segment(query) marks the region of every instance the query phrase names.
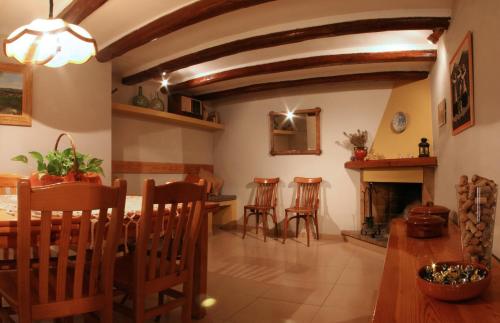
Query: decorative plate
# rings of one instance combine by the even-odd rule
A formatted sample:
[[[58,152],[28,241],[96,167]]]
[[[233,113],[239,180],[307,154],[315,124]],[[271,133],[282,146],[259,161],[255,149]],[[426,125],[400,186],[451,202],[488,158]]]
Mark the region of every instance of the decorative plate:
[[[391,124],[391,126],[394,132],[398,133],[402,133],[406,129],[407,125],[407,117],[405,113],[401,112],[397,112],[393,117]]]

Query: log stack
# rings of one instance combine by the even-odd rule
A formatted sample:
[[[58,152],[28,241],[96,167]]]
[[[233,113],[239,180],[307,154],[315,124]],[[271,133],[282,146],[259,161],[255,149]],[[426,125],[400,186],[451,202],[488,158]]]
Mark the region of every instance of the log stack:
[[[467,175],[462,175],[457,186],[458,203],[459,211],[459,219],[461,231],[462,248],[465,262],[480,263],[487,266],[491,265],[493,235],[494,229],[494,221],[497,198],[497,184],[493,181],[477,175],[472,176],[470,183]]]

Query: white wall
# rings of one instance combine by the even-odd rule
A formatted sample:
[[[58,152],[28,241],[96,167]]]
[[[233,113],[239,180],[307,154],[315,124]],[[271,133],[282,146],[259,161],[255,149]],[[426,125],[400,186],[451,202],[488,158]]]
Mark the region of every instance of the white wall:
[[[32,127],[25,127],[0,125],[0,172],[17,173],[23,175],[29,175],[37,166],[32,162],[28,166],[10,160],[13,156],[35,150],[45,153],[53,149],[57,136],[62,132],[69,132],[74,137],[79,151],[100,158],[104,159],[105,183],[110,183],[111,179],[111,63],[102,64],[93,59],[82,65],[69,65],[56,69],[45,67],[34,67],[33,82]],[[5,58],[1,52],[0,61],[8,63],[15,63],[14,59]],[[68,143],[64,141],[59,144],[62,149],[68,147]]]
[[[146,119],[137,119],[133,117],[122,115],[112,115],[112,137],[113,145],[112,154],[113,160],[174,163],[213,164],[213,133],[207,131]],[[128,189],[131,194],[140,194],[143,181],[148,178],[152,178],[159,182],[164,182],[168,180],[182,180],[186,175],[178,174],[118,174],[128,181]],[[113,88],[119,88],[113,96],[113,102],[125,103],[129,104],[132,98],[137,92],[137,86],[121,86],[119,79],[113,79]],[[149,82],[143,85],[145,95],[149,98],[157,88],[156,83]],[[161,95],[161,99],[166,101],[165,95]]]
[[[324,182],[321,191],[320,232],[330,234],[339,234],[339,229],[351,229],[359,227],[359,172],[344,169],[344,164],[351,157],[351,152],[340,145],[345,140],[342,131],[352,132],[358,129],[367,129],[371,137],[375,133],[391,93],[391,85],[386,84],[378,88],[360,84],[322,88],[314,87],[302,90],[292,90],[247,96],[223,101],[218,101],[211,103],[220,112],[222,121],[226,127],[225,131],[215,135],[214,146],[215,173],[226,181],[222,192],[237,195],[241,205],[251,202],[253,187],[251,183],[254,177],[280,177],[281,181],[279,189],[279,218],[283,219],[283,208],[290,206],[294,189],[293,180],[294,176],[315,177],[323,177]],[[297,156],[270,156],[269,111],[283,111],[287,109],[321,107],[321,148],[323,152],[320,156],[313,155]],[[239,212],[242,217],[242,207]]]
[[[454,187],[460,175],[465,174],[470,176],[477,173],[494,180],[500,185],[500,141],[497,136],[500,132],[499,85],[500,65],[498,61],[500,54],[500,43],[498,39],[498,32],[500,28],[500,0],[455,0],[450,28],[440,40],[438,52],[438,59],[431,74],[431,85],[434,126],[435,150],[438,154],[439,160],[439,166],[436,172],[436,202],[456,210],[457,205]],[[438,128],[437,123],[437,104],[446,97],[449,120],[451,114],[451,105],[449,73],[449,61],[468,31],[472,31],[473,35],[474,59],[474,88],[476,125],[456,136],[451,136],[451,125],[449,121],[444,127]],[[494,251],[496,255],[500,255],[500,221],[496,220]]]

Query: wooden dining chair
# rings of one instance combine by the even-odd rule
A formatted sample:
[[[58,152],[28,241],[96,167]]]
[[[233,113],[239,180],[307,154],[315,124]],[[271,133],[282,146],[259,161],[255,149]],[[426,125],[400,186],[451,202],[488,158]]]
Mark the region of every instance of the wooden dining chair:
[[[285,243],[288,231],[288,222],[293,219],[296,219],[296,237],[298,237],[298,232],[300,219],[304,219],[306,227],[307,239],[307,246],[310,246],[310,219],[312,219],[316,230],[316,239],[319,239],[318,213],[319,203],[319,191],[322,178],[311,178],[295,177],[294,181],[297,185],[297,189],[295,199],[295,206],[285,209],[285,214],[283,238],[283,243]],[[295,214],[296,215],[289,218],[289,213]]]
[[[132,298],[132,309],[126,308],[120,304],[115,304],[117,309],[134,318],[134,322],[143,322],[148,319],[159,317],[176,307],[182,306],[182,322],[191,322],[193,283],[193,273],[195,245],[200,232],[201,224],[206,198],[206,183],[203,179],[197,184],[185,182],[174,182],[156,186],[154,180],[149,179],[144,182],[142,211],[139,223],[139,231],[136,248],[134,252],[118,259],[116,265],[115,286],[121,291]],[[146,298],[151,295],[158,295],[158,305],[146,308]],[[182,292],[176,291],[171,288],[182,284]],[[169,296],[174,299],[165,303],[165,296]],[[156,211],[153,205],[157,205]]]
[[[0,195],[3,195],[16,194],[17,190],[17,183],[21,177],[17,175],[13,174],[10,174],[0,173]]]
[[[28,180],[21,180],[18,185],[17,270],[0,272],[0,295],[8,304],[10,308],[1,308],[2,320],[10,321],[11,310],[18,315],[18,322],[25,323],[40,320],[67,317],[92,312],[99,312],[102,322],[112,322],[113,298],[113,273],[117,244],[122,228],[126,195],[126,182],[118,179],[112,187],[86,183],[64,183],[32,188]],[[32,227],[32,211],[40,212],[40,226]],[[34,239],[37,241],[38,254],[36,258],[30,257]],[[79,218],[80,225],[76,233],[72,222],[75,217]],[[60,219],[61,225],[54,229],[53,218]],[[108,209],[112,210],[108,219]]]
[[[15,174],[0,173],[0,195],[9,195],[16,194],[17,190],[17,183],[21,177]],[[15,248],[0,248],[0,270],[8,269],[12,269],[15,264]],[[15,240],[15,232],[11,236],[7,236],[6,239]]]
[[[256,215],[256,234],[258,234],[259,221],[259,217],[262,216],[263,229],[264,235],[264,240],[265,242],[268,229],[267,215],[271,216],[274,223],[275,233],[278,236],[278,228],[276,211],[277,193],[277,187],[279,182],[279,178],[255,178],[253,182],[257,184],[257,187],[254,204],[244,206],[244,214],[243,239],[246,237],[246,229],[250,215]]]

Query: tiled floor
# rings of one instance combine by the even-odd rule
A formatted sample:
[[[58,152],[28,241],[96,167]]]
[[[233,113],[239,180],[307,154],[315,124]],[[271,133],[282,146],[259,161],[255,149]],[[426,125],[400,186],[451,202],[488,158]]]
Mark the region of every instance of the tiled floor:
[[[284,246],[280,241],[270,239],[264,244],[261,235],[250,234],[242,241],[240,233],[234,232],[218,231],[209,241],[209,277],[208,296],[215,300],[215,304],[208,308],[208,314],[201,322],[262,323],[295,323],[310,322],[314,323],[333,322],[370,322],[383,267],[384,255],[338,240],[327,240],[313,241],[309,249],[304,243],[304,239],[289,239]],[[177,311],[163,318],[161,322],[179,322],[179,313]]]

